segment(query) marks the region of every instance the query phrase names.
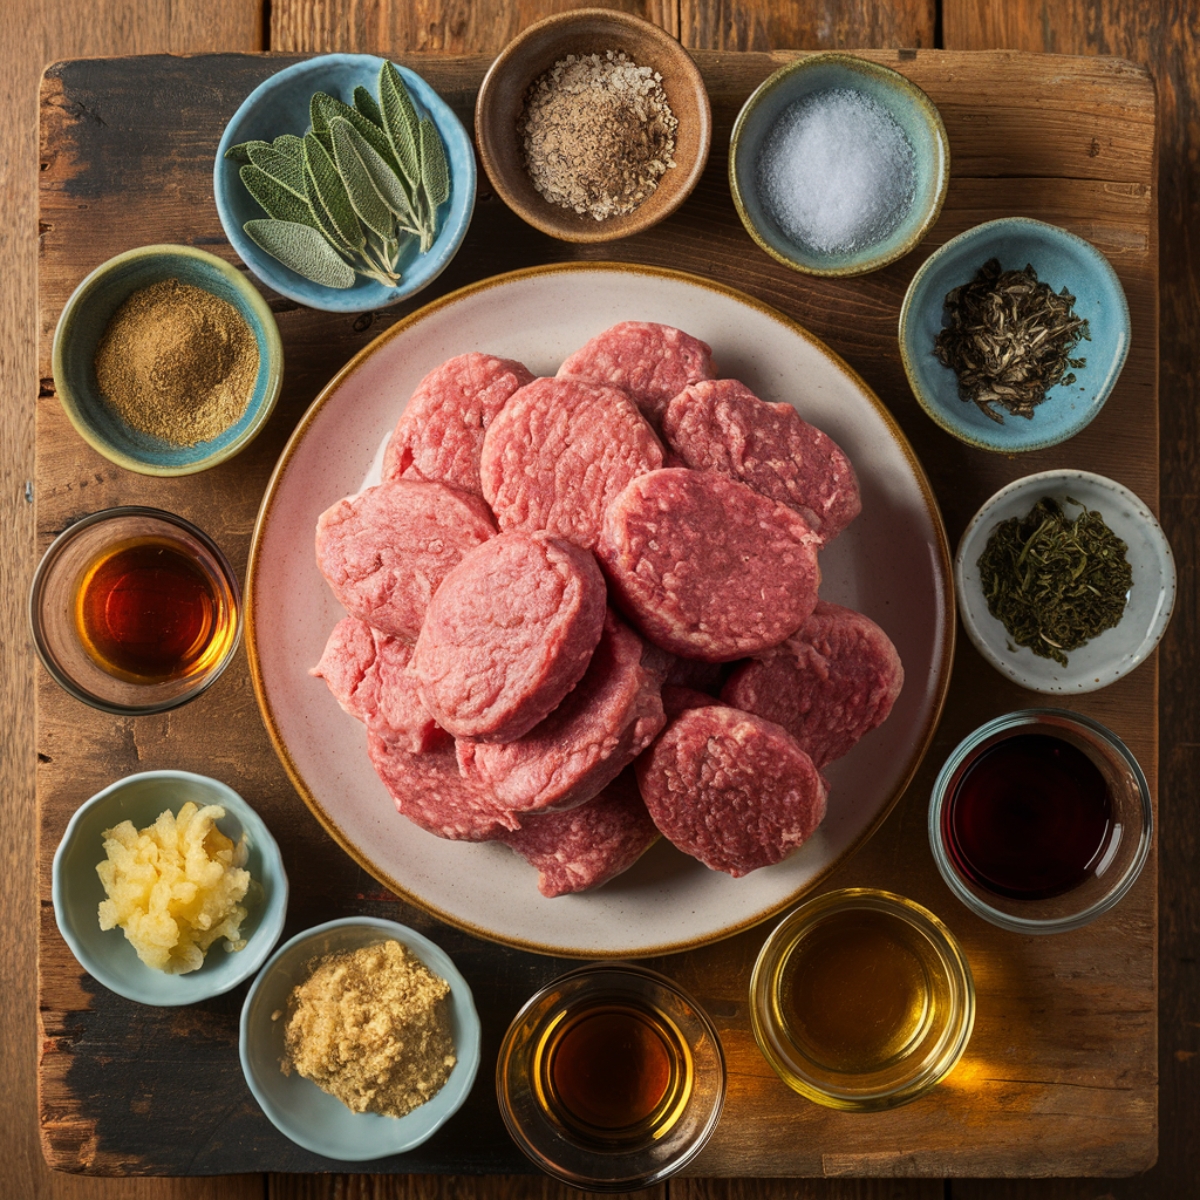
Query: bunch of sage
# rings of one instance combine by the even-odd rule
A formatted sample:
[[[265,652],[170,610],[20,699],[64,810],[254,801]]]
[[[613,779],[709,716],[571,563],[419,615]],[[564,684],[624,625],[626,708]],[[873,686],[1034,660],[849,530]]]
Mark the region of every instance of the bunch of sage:
[[[269,255],[311,281],[333,288],[349,288],[358,273],[390,287],[400,282],[399,259],[409,241],[419,239],[419,252],[427,253],[436,237],[439,207],[450,198],[450,177],[443,143],[431,118],[419,116],[397,68],[386,61],[380,71],[378,100],[365,86],[354,89],[354,107],[318,91],[310,102],[310,127],[303,137],[283,135],[270,142],[253,140],[230,147],[225,156],[241,163],[240,179],[269,218],[245,222],[244,232]]]

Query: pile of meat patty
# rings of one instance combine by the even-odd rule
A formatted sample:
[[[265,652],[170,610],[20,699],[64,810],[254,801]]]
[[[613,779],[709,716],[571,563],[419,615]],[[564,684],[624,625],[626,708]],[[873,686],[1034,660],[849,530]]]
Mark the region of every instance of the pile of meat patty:
[[[660,834],[707,866],[736,877],[782,860],[809,839],[825,815],[829,786],[821,771],[887,717],[903,683],[902,663],[886,634],[862,614],[819,600],[819,553],[860,511],[853,467],[839,447],[786,403],[765,403],[737,380],[715,378],[710,347],[673,327],[628,321],[600,334],[566,360],[555,378],[536,378],[520,363],[476,352],[449,359],[420,383],[389,440],[380,484],[332,505],[317,521],[318,566],[346,611],[315,669],[344,709],[366,725],[369,757],[401,814],[432,835],[455,840],[504,842],[536,868],[546,897],[594,888],[629,867]]]

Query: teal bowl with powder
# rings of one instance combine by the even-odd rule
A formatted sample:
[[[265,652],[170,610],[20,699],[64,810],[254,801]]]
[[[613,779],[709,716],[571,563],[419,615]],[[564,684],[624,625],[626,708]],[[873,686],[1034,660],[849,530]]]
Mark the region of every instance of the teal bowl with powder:
[[[181,476],[205,470],[235,456],[260,432],[274,408],[283,379],[283,351],[277,325],[265,300],[244,274],[213,254],[184,245],[151,245],[127,251],[100,265],[79,284],[60,315],[52,347],[53,376],[57,395],[75,430],[100,454],[125,469],[152,476]],[[258,366],[247,407],[227,428],[208,440],[192,445],[179,445],[133,428],[104,396],[98,384],[95,363],[96,352],[113,315],[134,292],[172,278],[226,301],[242,316],[253,335],[258,353]]]
[[[938,218],[949,182],[950,148],[942,119],[928,95],[901,74],[872,61],[840,53],[807,55],[773,73],[746,101],[733,128],[729,166],[730,187],[739,216],[754,241],[773,258],[798,271],[821,276],[853,276],[879,269],[915,249]]]

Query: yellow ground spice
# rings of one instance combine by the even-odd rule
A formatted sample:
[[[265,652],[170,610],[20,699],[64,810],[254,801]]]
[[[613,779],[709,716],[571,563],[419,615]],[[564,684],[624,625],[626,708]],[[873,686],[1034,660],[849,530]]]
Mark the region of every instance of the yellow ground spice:
[[[259,367],[259,355],[255,335],[234,305],[204,290],[171,277],[135,291],[112,315],[93,358],[99,390],[121,419],[135,430],[178,446],[190,446],[216,438],[243,416],[251,399]]]
[[[402,1117],[430,1099],[443,1087],[457,1061],[450,1025],[449,984],[433,973],[399,941],[392,940],[315,960],[310,977],[291,992],[285,1029],[286,1055],[281,1065],[285,1075],[294,1070],[346,1104],[352,1110]]]

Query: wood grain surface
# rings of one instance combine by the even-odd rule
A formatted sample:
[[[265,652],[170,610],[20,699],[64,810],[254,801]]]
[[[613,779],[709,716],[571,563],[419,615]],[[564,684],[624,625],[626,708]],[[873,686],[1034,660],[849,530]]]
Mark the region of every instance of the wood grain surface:
[[[877,2],[776,5],[767,0],[734,5],[697,4],[659,13],[639,9],[695,46],[759,47],[768,27],[777,46],[940,45],[962,48],[1009,46],[1069,53],[1114,53],[1149,64],[1160,95],[1160,205],[1162,236],[1163,515],[1181,570],[1181,600],[1161,654],[1162,827],[1170,834],[1162,846],[1162,1143],[1160,1161],[1149,1174],[1128,1180],[953,1182],[943,1194],[1004,1198],[1194,1196],[1200,1150],[1191,1134],[1200,1098],[1198,1074],[1200,926],[1195,888],[1200,817],[1190,799],[1200,737],[1197,707],[1196,464],[1198,442],[1193,409],[1200,341],[1200,272],[1192,236],[1198,208],[1194,166],[1199,150],[1196,10],[1187,0],[1147,4],[1134,0],[1067,0],[1051,6],[1029,0],[951,0],[936,6]],[[168,1198],[259,1195],[327,1200],[338,1198],[549,1196],[556,1189],[538,1180],[292,1176],[230,1180],[109,1180],[48,1174],[38,1149],[34,1087],[34,943],[32,663],[25,636],[23,597],[32,565],[33,523],[25,484],[33,478],[32,422],[36,389],[34,267],[36,248],[36,82],[42,63],[67,56],[181,50],[281,48],[321,12],[332,27],[349,26],[359,4],[346,0],[334,14],[308,0],[276,0],[269,6],[228,2],[171,5],[165,0],[100,0],[86,7],[63,0],[19,0],[0,11],[0,90],[12,115],[1,131],[7,279],[0,297],[0,368],[6,386],[0,416],[0,640],[5,649],[0,694],[0,781],[14,811],[0,896],[9,931],[0,947],[0,1053],[6,1085],[0,1104],[4,1133],[0,1180],[10,1196]],[[552,9],[549,5],[460,2],[397,7],[393,38],[382,44],[323,41],[312,48],[449,45],[462,50],[494,50],[508,30]],[[931,1197],[942,1193],[941,1183],[897,1181],[685,1181],[671,1185],[681,1195],[772,1200],[785,1197]]]

